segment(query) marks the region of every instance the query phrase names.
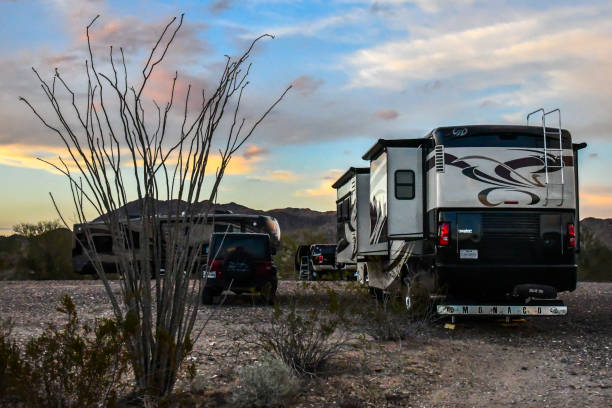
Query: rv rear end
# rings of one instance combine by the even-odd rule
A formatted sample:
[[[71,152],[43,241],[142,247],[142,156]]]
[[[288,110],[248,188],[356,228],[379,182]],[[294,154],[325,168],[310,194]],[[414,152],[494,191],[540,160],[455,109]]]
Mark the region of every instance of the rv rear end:
[[[577,273],[576,254],[579,249],[577,151],[585,145],[572,145],[571,136],[566,130],[559,132],[547,128],[545,137],[542,127],[512,126],[470,126],[461,128],[438,128],[431,133],[436,145],[427,158],[428,199],[427,222],[435,242],[435,253],[431,267],[435,271],[440,286],[453,296],[480,300],[495,299],[509,295],[515,299],[536,298],[556,298],[557,293],[576,289]]]

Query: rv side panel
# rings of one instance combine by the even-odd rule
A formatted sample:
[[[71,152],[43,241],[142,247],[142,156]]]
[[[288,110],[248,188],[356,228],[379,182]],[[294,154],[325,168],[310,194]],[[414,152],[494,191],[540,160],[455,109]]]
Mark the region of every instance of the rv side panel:
[[[370,183],[369,206],[370,226],[369,241],[370,249],[366,252],[369,254],[384,254],[388,253],[387,236],[388,223],[387,212],[387,187],[388,183],[387,179],[388,175],[387,168],[387,152],[382,152],[379,156],[370,162]]]
[[[392,147],[387,149],[387,177],[388,199],[387,203],[388,213],[388,238],[392,240],[397,239],[411,240],[423,238],[423,197],[422,154],[421,148],[403,147]]]
[[[355,208],[356,204],[356,178],[355,175],[345,180],[344,184],[337,186],[337,199],[336,203],[337,209],[337,226],[336,241],[337,245],[336,262],[340,264],[355,263],[354,254],[356,250],[356,222],[357,220]]]
[[[356,255],[373,250],[369,243],[370,225],[369,203],[370,189],[370,176],[368,172],[363,174],[356,174],[357,182],[356,201],[353,205],[356,207],[357,227],[357,234],[356,238],[357,244],[357,251]]]

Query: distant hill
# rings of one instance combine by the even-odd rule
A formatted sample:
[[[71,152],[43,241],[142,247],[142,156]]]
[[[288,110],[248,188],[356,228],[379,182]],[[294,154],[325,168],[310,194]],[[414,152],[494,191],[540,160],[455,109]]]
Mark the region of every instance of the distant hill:
[[[213,210],[221,210],[230,211],[237,214],[255,214],[272,216],[278,220],[281,230],[281,234],[292,233],[303,230],[317,229],[319,233],[326,237],[328,243],[335,241],[335,211],[320,212],[306,208],[289,208],[268,210],[268,211],[252,209],[234,202],[223,204],[215,204]],[[160,214],[166,214],[181,211],[186,208],[186,203],[182,201],[174,200],[165,201],[157,200],[156,205]],[[139,216],[139,204],[138,199],[125,204],[129,216]],[[195,212],[204,212],[208,205],[208,201],[202,201],[195,205]]]

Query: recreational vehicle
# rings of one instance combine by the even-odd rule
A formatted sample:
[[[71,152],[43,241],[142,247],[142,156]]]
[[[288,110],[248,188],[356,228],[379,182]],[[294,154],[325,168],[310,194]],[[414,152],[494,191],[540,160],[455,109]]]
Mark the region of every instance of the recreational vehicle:
[[[357,256],[364,261],[364,273],[369,286],[375,290],[400,293],[411,308],[410,288],[417,284],[430,291],[445,294],[447,301],[438,306],[438,313],[451,315],[466,314],[565,314],[567,309],[556,297],[558,292],[575,290],[577,280],[576,254],[579,249],[578,153],[586,144],[574,144],[569,132],[561,127],[559,110],[545,112],[539,109],[543,126],[504,126],[488,125],[441,127],[418,139],[378,140],[362,157],[369,162],[369,227],[367,233],[357,228]],[[350,178],[345,174],[336,183],[339,199],[347,195],[343,190]],[[548,127],[545,120],[557,114],[558,126]],[[345,227],[346,221],[338,217],[338,229]],[[357,212],[362,204],[362,195],[357,195]],[[339,234],[339,244],[347,234]]]
[[[370,169],[352,167],[347,171],[331,186],[338,191],[336,204],[337,212],[337,239],[336,262],[346,270],[351,271],[358,271],[358,278],[363,284],[365,277],[363,271],[363,258],[357,254],[367,252],[369,237],[370,218],[369,213],[369,203]]]
[[[143,238],[141,232],[142,224],[139,217],[134,217],[121,223],[125,231],[122,245],[114,245],[108,226],[102,221],[96,221],[83,224],[75,224],[73,229],[75,238],[72,253],[73,270],[77,273],[84,274],[96,274],[93,266],[82,246],[89,246],[92,242],[94,251],[106,273],[112,273],[116,272],[118,257],[124,254],[132,255],[131,246],[133,244],[138,261],[143,261],[144,251],[139,251]],[[276,249],[280,244],[280,229],[276,219],[269,216],[230,213],[228,214],[208,214],[206,222],[188,222],[188,227],[192,229],[190,235],[194,247],[202,247],[202,265],[206,264],[208,244],[212,233],[217,232],[243,232],[264,233],[270,235],[270,245]],[[185,221],[184,217],[174,218],[176,217],[159,216],[159,227],[164,237],[175,227],[183,228]],[[87,240],[87,235],[91,236],[91,241]],[[201,217],[195,214],[194,219]]]

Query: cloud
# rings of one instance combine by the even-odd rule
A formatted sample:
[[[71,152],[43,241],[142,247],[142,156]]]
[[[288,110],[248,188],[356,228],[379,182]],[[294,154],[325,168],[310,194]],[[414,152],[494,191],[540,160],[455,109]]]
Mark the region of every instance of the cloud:
[[[335,197],[336,193],[335,189],[332,188],[332,184],[345,172],[339,169],[331,169],[322,176],[322,180],[319,186],[315,188],[300,190],[297,191],[293,194],[298,197],[313,197],[320,198]]]
[[[580,196],[581,217],[590,217],[612,218],[612,187],[607,185],[585,185],[581,187]]]
[[[209,7],[210,11],[214,14],[218,14],[223,12],[229,9],[233,6],[234,0],[217,0],[213,2],[212,2]]]
[[[396,110],[392,109],[382,109],[375,112],[374,115],[380,119],[385,120],[392,120],[396,119],[399,115],[399,114]]]
[[[391,41],[355,52],[345,60],[355,70],[351,84],[356,87],[374,87],[392,89],[404,87],[409,80],[437,80],[465,73],[491,72],[531,63],[522,74],[531,74],[544,68],[551,69],[558,68],[568,61],[596,61],[608,51],[612,45],[610,21],[589,15],[590,11],[577,8],[572,11],[548,12],[483,26],[471,26],[461,30],[449,32],[432,31],[421,36]],[[594,25],[576,27],[576,15],[594,20]]]
[[[307,75],[302,75],[291,82],[293,89],[300,93],[301,95],[306,96],[310,95],[318,89],[324,82],[324,81],[320,79],[316,79],[311,76]]]
[[[66,148],[52,145],[38,145],[20,144],[17,143],[13,144],[0,144],[0,164],[15,167],[34,169],[47,171],[56,174],[62,174],[48,164],[39,159],[43,159],[61,168],[64,168],[59,158],[60,156],[68,166],[71,172],[78,173],[79,169],[70,157]],[[229,175],[239,175],[250,174],[254,171],[253,164],[258,160],[250,160],[240,156],[233,156],[227,168],[225,173]],[[207,166],[207,173],[213,173],[221,165],[221,159],[220,155],[210,153]],[[122,159],[125,155],[123,162],[126,167],[132,166],[132,160],[127,151],[122,150]],[[177,155],[173,155],[167,160],[170,165],[176,162]],[[282,175],[277,175],[277,177],[282,177]]]
[[[107,50],[111,44],[117,49],[122,46],[127,56],[143,52],[149,53],[162,33],[164,28],[171,21],[171,16],[153,21],[147,21],[137,17],[129,16],[122,16],[115,18],[99,18],[90,30],[90,39],[93,47],[99,50]],[[211,48],[201,37],[203,32],[209,27],[204,23],[185,20],[174,40],[168,53],[168,58],[173,57],[188,58],[192,63],[197,57],[209,52]],[[168,39],[179,22],[175,21],[166,33],[164,39]],[[84,30],[80,37],[81,42],[86,42],[86,36]],[[163,51],[163,43],[159,52]]]
[[[255,158],[259,158],[264,155],[267,155],[269,152],[269,150],[255,145],[249,145],[246,149],[246,151],[241,155],[247,160]]]
[[[273,170],[264,173],[260,175],[257,175],[249,177],[249,180],[260,181],[269,181],[276,182],[291,183],[299,180],[299,176],[293,172],[288,170]]]
[[[264,32],[283,38],[295,36],[306,37],[318,37],[340,27],[359,23],[365,21],[368,17],[368,12],[361,8],[355,8],[336,15],[331,15],[308,20],[304,20],[291,24],[280,26],[260,27],[258,28],[250,26],[247,30],[241,37],[251,39]],[[341,38],[335,37],[336,42]]]

